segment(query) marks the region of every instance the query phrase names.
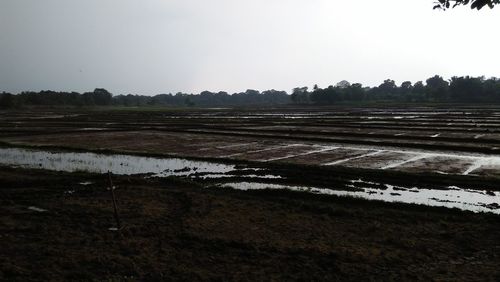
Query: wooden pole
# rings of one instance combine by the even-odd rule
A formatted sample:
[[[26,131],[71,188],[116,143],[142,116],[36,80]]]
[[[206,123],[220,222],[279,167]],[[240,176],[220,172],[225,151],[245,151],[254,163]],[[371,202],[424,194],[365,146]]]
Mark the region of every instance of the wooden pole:
[[[116,200],[114,192],[114,188],[111,176],[111,172],[109,171],[108,170],[108,175],[109,185],[111,192],[113,204],[114,212],[114,216],[116,221],[117,227],[117,229],[121,229],[121,225],[118,213],[117,207]]]

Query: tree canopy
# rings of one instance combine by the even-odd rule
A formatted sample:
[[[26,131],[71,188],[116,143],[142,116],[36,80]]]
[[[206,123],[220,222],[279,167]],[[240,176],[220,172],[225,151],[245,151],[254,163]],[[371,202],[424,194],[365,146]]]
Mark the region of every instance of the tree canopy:
[[[444,9],[454,8],[462,5],[466,6],[470,5],[470,8],[479,10],[486,6],[490,8],[494,8],[496,5],[500,4],[500,0],[438,0],[438,1],[434,7],[434,9],[441,9],[446,10]]]

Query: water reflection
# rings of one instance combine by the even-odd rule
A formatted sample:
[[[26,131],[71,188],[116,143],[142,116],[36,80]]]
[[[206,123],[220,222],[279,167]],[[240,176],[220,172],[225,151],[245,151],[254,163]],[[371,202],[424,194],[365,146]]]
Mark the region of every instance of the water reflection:
[[[38,168],[59,171],[71,172],[82,171],[94,173],[105,173],[109,171],[114,174],[126,175],[139,174],[153,174],[160,177],[171,176],[188,176],[195,173],[202,174],[209,174],[213,177],[226,174],[237,170],[234,165],[228,165],[224,164],[200,161],[194,161],[178,158],[167,158],[163,159],[128,155],[106,155],[91,153],[55,152],[40,151],[16,148],[0,148],[0,164],[12,166],[17,166],[25,168]]]
[[[353,189],[353,191],[335,190],[322,188],[274,184],[250,182],[242,182],[226,183],[219,185],[222,187],[244,190],[275,189],[285,189],[294,191],[307,192],[318,194],[357,197],[372,200],[379,200],[389,202],[396,202],[418,204],[445,207],[477,212],[491,212],[496,214],[500,214],[500,193],[496,192],[465,189],[458,188],[453,186],[443,190],[431,189],[419,189],[415,187],[410,188],[379,183],[367,182],[360,180],[353,180],[348,187]],[[375,186],[380,187],[383,189],[369,188],[365,186]]]

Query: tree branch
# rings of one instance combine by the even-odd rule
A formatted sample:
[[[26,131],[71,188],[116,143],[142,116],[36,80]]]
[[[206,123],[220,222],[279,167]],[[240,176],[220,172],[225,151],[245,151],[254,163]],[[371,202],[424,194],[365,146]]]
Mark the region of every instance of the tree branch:
[[[434,9],[440,9],[445,10],[451,8],[449,7],[454,8],[458,6],[465,6],[470,5],[470,8],[479,10],[486,6],[490,8],[494,8],[496,5],[500,4],[500,0],[438,0],[435,4]]]

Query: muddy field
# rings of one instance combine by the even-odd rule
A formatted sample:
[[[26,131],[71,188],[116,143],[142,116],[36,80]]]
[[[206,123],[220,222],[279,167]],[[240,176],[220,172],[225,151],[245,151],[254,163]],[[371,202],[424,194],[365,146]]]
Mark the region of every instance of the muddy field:
[[[463,212],[449,209],[395,204],[273,190],[247,191],[213,188],[196,183],[172,179],[145,179],[141,177],[114,177],[119,214],[124,227],[119,232],[108,230],[115,225],[110,191],[105,188],[107,184],[106,175],[72,174],[45,171],[13,169],[3,167],[0,171],[1,196],[0,201],[0,280],[8,281],[51,280],[96,281],[177,280],[252,280],[256,281],[279,280],[286,281],[309,280],[432,280],[495,281],[500,279],[500,217],[490,214]]]
[[[322,108],[149,110],[145,109],[111,110],[44,110],[0,112],[0,155],[4,166],[0,171],[2,209],[0,227],[2,249],[0,279],[13,280],[106,280],[163,280],[167,277],[188,280],[226,279],[237,280],[362,280],[371,279],[472,280],[498,280],[500,231],[498,227],[500,206],[500,108],[486,106],[462,107],[456,105],[447,107],[381,108]],[[107,166],[121,176],[117,176],[119,205],[126,228],[118,232],[109,231],[113,217],[104,174],[89,174],[105,172]],[[104,153],[119,156],[116,161],[98,157],[90,162],[87,156],[67,159],[56,152]],[[154,165],[136,157],[177,158]],[[342,195],[393,202],[420,203],[416,205],[361,200]],[[444,206],[487,213],[476,213],[428,206]],[[12,148],[39,150],[21,154]],[[221,166],[214,171],[204,160]],[[33,168],[66,171],[57,173]],[[93,171],[88,165],[103,166]],[[10,164],[26,168],[6,168]],[[188,161],[199,162],[190,168]]]

